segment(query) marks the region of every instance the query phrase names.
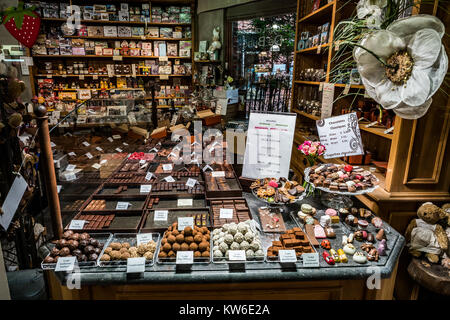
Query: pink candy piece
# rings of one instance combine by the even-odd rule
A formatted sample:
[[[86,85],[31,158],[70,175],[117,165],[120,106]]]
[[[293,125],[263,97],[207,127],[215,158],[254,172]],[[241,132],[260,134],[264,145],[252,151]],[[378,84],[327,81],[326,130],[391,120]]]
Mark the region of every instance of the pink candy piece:
[[[331,208],[330,208],[326,210],[325,213],[326,215],[331,216],[336,216],[337,214],[336,210],[335,210]]]
[[[278,185],[276,181],[272,180],[269,182],[269,186],[276,188],[278,187]]]
[[[314,235],[316,239],[321,239],[326,238],[326,235],[324,229],[319,225],[315,225],[314,228]]]

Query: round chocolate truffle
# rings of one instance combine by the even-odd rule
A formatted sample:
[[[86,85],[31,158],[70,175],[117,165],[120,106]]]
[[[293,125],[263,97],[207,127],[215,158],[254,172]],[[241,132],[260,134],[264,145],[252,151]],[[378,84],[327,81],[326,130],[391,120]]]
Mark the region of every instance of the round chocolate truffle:
[[[167,242],[170,244],[174,243],[176,241],[176,237],[172,235],[167,238]]]
[[[184,242],[184,236],[180,234],[176,236],[176,241],[181,244],[182,243]]]
[[[185,242],[188,244],[192,244],[190,243],[194,242],[194,238],[191,236],[185,236]]]
[[[181,245],[181,251],[188,251],[189,249],[189,245],[185,243],[184,243],[182,244]]]
[[[175,257],[176,257],[176,253],[175,252],[171,250],[171,251],[168,252],[167,256],[172,258]]]
[[[122,248],[126,248],[127,249],[131,247],[129,243],[128,242],[124,242],[123,244],[122,242]]]
[[[176,237],[176,236],[180,234],[180,232],[176,229],[172,231],[172,235]]]
[[[131,256],[129,252],[124,252],[122,253],[121,254],[120,259],[123,260],[128,260],[126,259],[131,258]],[[95,255],[94,253],[93,255]]]
[[[50,256],[48,256],[44,259],[43,263],[49,264],[50,263],[54,263],[56,262],[54,258]]]
[[[169,252],[172,248],[170,244],[168,243],[167,243],[163,246],[163,250],[166,252]]]
[[[70,230],[67,230],[69,231],[65,231],[63,234],[63,238],[65,239],[68,239],[74,232]]]
[[[174,243],[172,246],[172,250],[176,252],[181,250],[181,245],[177,243]]]
[[[167,256],[166,252],[162,251],[161,251],[158,256],[160,258],[166,258]]]
[[[199,251],[195,251],[194,253],[194,257],[201,257],[201,252]]]
[[[209,251],[205,251],[202,253],[202,257],[210,257],[210,252]]]
[[[197,244],[198,243],[202,242],[203,238],[201,234],[199,234],[199,233],[195,235],[194,240]]]
[[[102,261],[110,261],[111,259],[111,257],[107,254],[103,254],[100,259]]]
[[[70,253],[70,249],[68,247],[64,247],[60,250],[59,255],[60,256],[64,257],[69,255]]]
[[[59,250],[55,247],[56,248],[53,248],[50,254],[53,258],[54,257],[58,255],[59,254]]]
[[[204,251],[208,248],[209,244],[208,242],[204,241],[202,241],[199,245],[199,250],[203,252]]]
[[[184,235],[187,236],[192,236],[193,230],[190,226],[188,226],[184,228]]]
[[[88,259],[90,261],[96,261],[98,259],[98,255],[94,253],[90,255]]]
[[[190,243],[189,248],[191,251],[196,251],[198,250],[198,246],[195,242],[191,242],[193,243]]]

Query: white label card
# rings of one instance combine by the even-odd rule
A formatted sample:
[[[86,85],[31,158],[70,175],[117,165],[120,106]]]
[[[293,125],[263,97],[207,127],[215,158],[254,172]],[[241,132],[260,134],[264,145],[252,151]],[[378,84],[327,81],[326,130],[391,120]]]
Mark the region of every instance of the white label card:
[[[189,199],[178,199],[177,202],[177,206],[179,207],[188,206],[192,206],[193,204],[193,199],[191,198]]]
[[[325,83],[324,82],[323,87],[321,114],[321,119],[323,119],[328,118],[332,116],[332,113],[334,98],[335,87],[333,83]]]
[[[351,85],[350,84],[346,84],[344,89],[343,94],[346,95],[349,93]]]
[[[152,185],[141,185],[140,188],[140,193],[150,193],[152,188]]]
[[[113,56],[113,61],[122,61],[123,57],[121,56]]]
[[[113,138],[112,137],[108,137],[107,140],[111,142],[113,142]]]
[[[52,148],[56,147],[56,144],[55,143],[51,141],[51,144],[50,144]]]
[[[101,168],[101,165],[97,163],[95,164],[93,164],[92,167],[98,170],[99,169]]]
[[[57,193],[59,194],[62,188],[62,186],[61,185],[57,185]]]
[[[140,164],[142,165],[146,163],[146,160],[140,160],[139,163]]]
[[[6,230],[7,230],[11,221],[24,194],[27,189],[28,185],[25,179],[21,175],[17,175],[7,195],[5,200],[1,206],[2,212],[0,215],[0,225]]]
[[[119,135],[113,135],[112,138],[115,139],[121,139],[121,136]]]
[[[76,165],[70,164],[66,167],[66,171],[73,171],[75,169]]]
[[[84,220],[72,220],[69,226],[69,229],[72,230],[82,230],[86,221]]]
[[[65,175],[66,181],[72,181],[76,179],[76,177],[74,173],[66,173]]]
[[[162,62],[167,62],[168,60],[168,56],[159,56],[159,61]]]
[[[61,271],[69,272],[73,271],[76,263],[76,257],[74,256],[70,257],[60,257],[57,262],[55,270],[55,272],[63,272]]]
[[[178,220],[178,229],[179,231],[183,231],[185,227],[189,227],[193,228],[194,226],[194,218],[192,217],[179,217]]]
[[[121,153],[124,151],[120,148],[116,148],[115,150],[120,153]]]
[[[76,153],[74,152],[69,152],[69,154],[67,155],[72,156],[76,156]]]
[[[195,179],[189,178],[186,183],[186,186],[192,188],[196,185],[198,181]]]
[[[116,210],[127,210],[130,205],[130,203],[128,202],[118,202],[116,206]]]
[[[212,172],[212,177],[225,177],[225,172],[223,171],[214,171],[216,172]]]
[[[295,250],[279,250],[279,256],[280,262],[284,263],[297,262],[297,259]]]
[[[319,257],[318,253],[303,253],[302,255],[303,263],[303,267],[319,267]]]
[[[106,163],[107,163],[107,159],[104,159],[100,161],[100,165],[102,165]]]
[[[176,264],[193,264],[193,251],[177,251],[176,262]]]
[[[153,173],[149,172],[147,172],[145,179],[147,180],[151,180],[153,176]]]
[[[124,147],[125,146],[128,146],[129,144],[125,142],[123,142]]]
[[[210,165],[206,165],[203,169],[203,172],[206,172],[208,170],[213,171],[212,167]]]
[[[162,166],[164,172],[165,171],[172,171],[173,166],[171,165],[173,164],[165,164]]]
[[[394,126],[390,127],[390,128],[385,130],[384,133],[384,134],[388,134],[392,132],[393,132],[394,128]]]
[[[167,182],[175,182],[175,180],[172,176],[168,176],[163,179]]]
[[[89,152],[85,154],[88,159],[92,159],[93,157],[91,153]]]
[[[244,250],[230,250],[228,251],[229,255],[229,260],[232,261],[246,261],[246,255]]]
[[[87,147],[91,145],[87,142],[85,140],[82,144]]]
[[[137,240],[137,244],[138,246],[142,244],[146,244],[153,240],[153,235],[150,233],[140,233],[142,234],[137,234],[136,238]]]
[[[379,123],[377,122],[379,121],[375,121],[373,122],[372,122],[366,125],[366,126],[364,127],[369,128]]]
[[[127,261],[127,273],[143,273],[145,270],[145,264],[146,258],[144,257],[139,257],[137,258],[128,258]]]
[[[104,150],[100,147],[96,147],[96,150],[101,152],[102,151]]]
[[[154,213],[154,221],[167,221],[168,214],[168,210],[155,210]]]
[[[221,208],[220,211],[220,219],[232,219],[233,217],[233,209],[229,208]]]

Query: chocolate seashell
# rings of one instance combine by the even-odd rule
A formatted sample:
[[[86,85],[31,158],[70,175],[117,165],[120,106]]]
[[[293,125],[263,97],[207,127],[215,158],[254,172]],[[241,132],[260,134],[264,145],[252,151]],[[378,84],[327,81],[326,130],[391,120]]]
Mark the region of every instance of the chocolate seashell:
[[[59,256],[64,257],[70,255],[70,249],[68,247],[64,247],[60,250],[59,255]]]
[[[59,249],[57,249],[56,247],[52,249],[50,253],[51,256],[54,257],[59,255]]]
[[[65,239],[68,239],[72,236],[74,232],[70,230],[67,230],[69,231],[65,231],[63,234],[63,238]]]

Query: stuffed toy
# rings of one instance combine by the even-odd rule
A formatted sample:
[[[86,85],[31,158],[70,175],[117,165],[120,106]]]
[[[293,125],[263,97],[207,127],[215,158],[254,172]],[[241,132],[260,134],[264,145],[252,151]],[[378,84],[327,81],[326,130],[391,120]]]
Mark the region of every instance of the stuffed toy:
[[[408,245],[410,254],[418,258],[424,253],[428,261],[432,263],[438,263],[441,256],[447,252],[448,248],[449,240],[443,226],[437,223],[446,217],[446,212],[429,201],[420,206],[417,212],[419,219],[412,220],[408,226],[405,235],[406,239],[409,243]]]

